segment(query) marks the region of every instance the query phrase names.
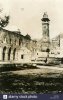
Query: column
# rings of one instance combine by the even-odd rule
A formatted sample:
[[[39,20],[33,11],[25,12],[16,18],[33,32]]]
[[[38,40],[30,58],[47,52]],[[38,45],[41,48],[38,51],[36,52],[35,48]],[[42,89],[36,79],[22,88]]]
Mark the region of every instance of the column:
[[[10,59],[12,62],[13,60],[13,50],[11,50]]]
[[[5,54],[5,61],[8,61],[8,49],[6,49]]]
[[[15,56],[15,60],[18,60],[18,52],[16,50]]]

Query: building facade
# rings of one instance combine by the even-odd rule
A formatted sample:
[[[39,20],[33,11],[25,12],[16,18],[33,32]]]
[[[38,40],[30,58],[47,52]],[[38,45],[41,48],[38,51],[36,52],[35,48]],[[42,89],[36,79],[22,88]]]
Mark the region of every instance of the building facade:
[[[31,43],[31,39],[29,39],[25,36],[21,35],[22,34],[18,31],[14,32],[16,31],[11,31],[1,28],[0,29],[0,61],[3,62],[12,62],[10,61],[14,62],[12,61],[18,61],[19,56],[18,56],[20,52],[18,51],[20,51],[22,47],[28,47],[26,48],[31,50],[30,43]]]
[[[42,24],[42,36],[40,40],[39,41],[35,40],[32,40],[28,34],[25,36],[22,35],[20,31],[11,31],[4,29],[0,27],[0,62],[13,63],[25,63],[23,62],[28,63],[32,61],[32,60],[41,61],[44,59],[51,57],[57,57],[55,58],[59,57],[57,58],[63,57],[63,35],[60,35],[55,38],[51,40],[50,41],[49,30],[49,23],[50,21],[48,17],[47,13],[44,13],[42,20],[41,18]]]

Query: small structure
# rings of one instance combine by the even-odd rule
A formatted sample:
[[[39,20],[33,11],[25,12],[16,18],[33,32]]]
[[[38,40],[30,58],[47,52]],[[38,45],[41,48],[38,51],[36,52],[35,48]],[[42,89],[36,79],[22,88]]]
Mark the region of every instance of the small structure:
[[[21,48],[22,49],[18,50],[18,63],[30,63],[31,61],[31,51],[29,50],[25,47],[21,47]]]

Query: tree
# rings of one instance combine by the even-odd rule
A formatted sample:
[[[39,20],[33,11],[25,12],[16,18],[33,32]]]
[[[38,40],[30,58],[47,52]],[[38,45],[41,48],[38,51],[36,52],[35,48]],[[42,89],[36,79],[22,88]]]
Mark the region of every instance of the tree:
[[[7,16],[4,16],[4,18],[0,18],[0,27],[6,27],[7,26],[9,22],[9,18],[11,17]]]

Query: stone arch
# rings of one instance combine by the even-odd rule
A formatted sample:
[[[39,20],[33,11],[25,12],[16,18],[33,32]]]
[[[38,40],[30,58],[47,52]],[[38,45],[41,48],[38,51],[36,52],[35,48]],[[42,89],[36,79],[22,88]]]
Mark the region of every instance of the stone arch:
[[[11,42],[11,37],[10,40],[10,45],[12,41]]]
[[[5,57],[6,51],[6,47],[4,47],[3,50],[3,60],[5,60],[5,59],[6,55]]]
[[[17,59],[16,58],[16,47],[13,51],[13,60]]]
[[[8,53],[8,60],[10,60],[11,54],[11,48],[10,46]]]
[[[19,38],[19,47],[21,44],[21,40]]]

